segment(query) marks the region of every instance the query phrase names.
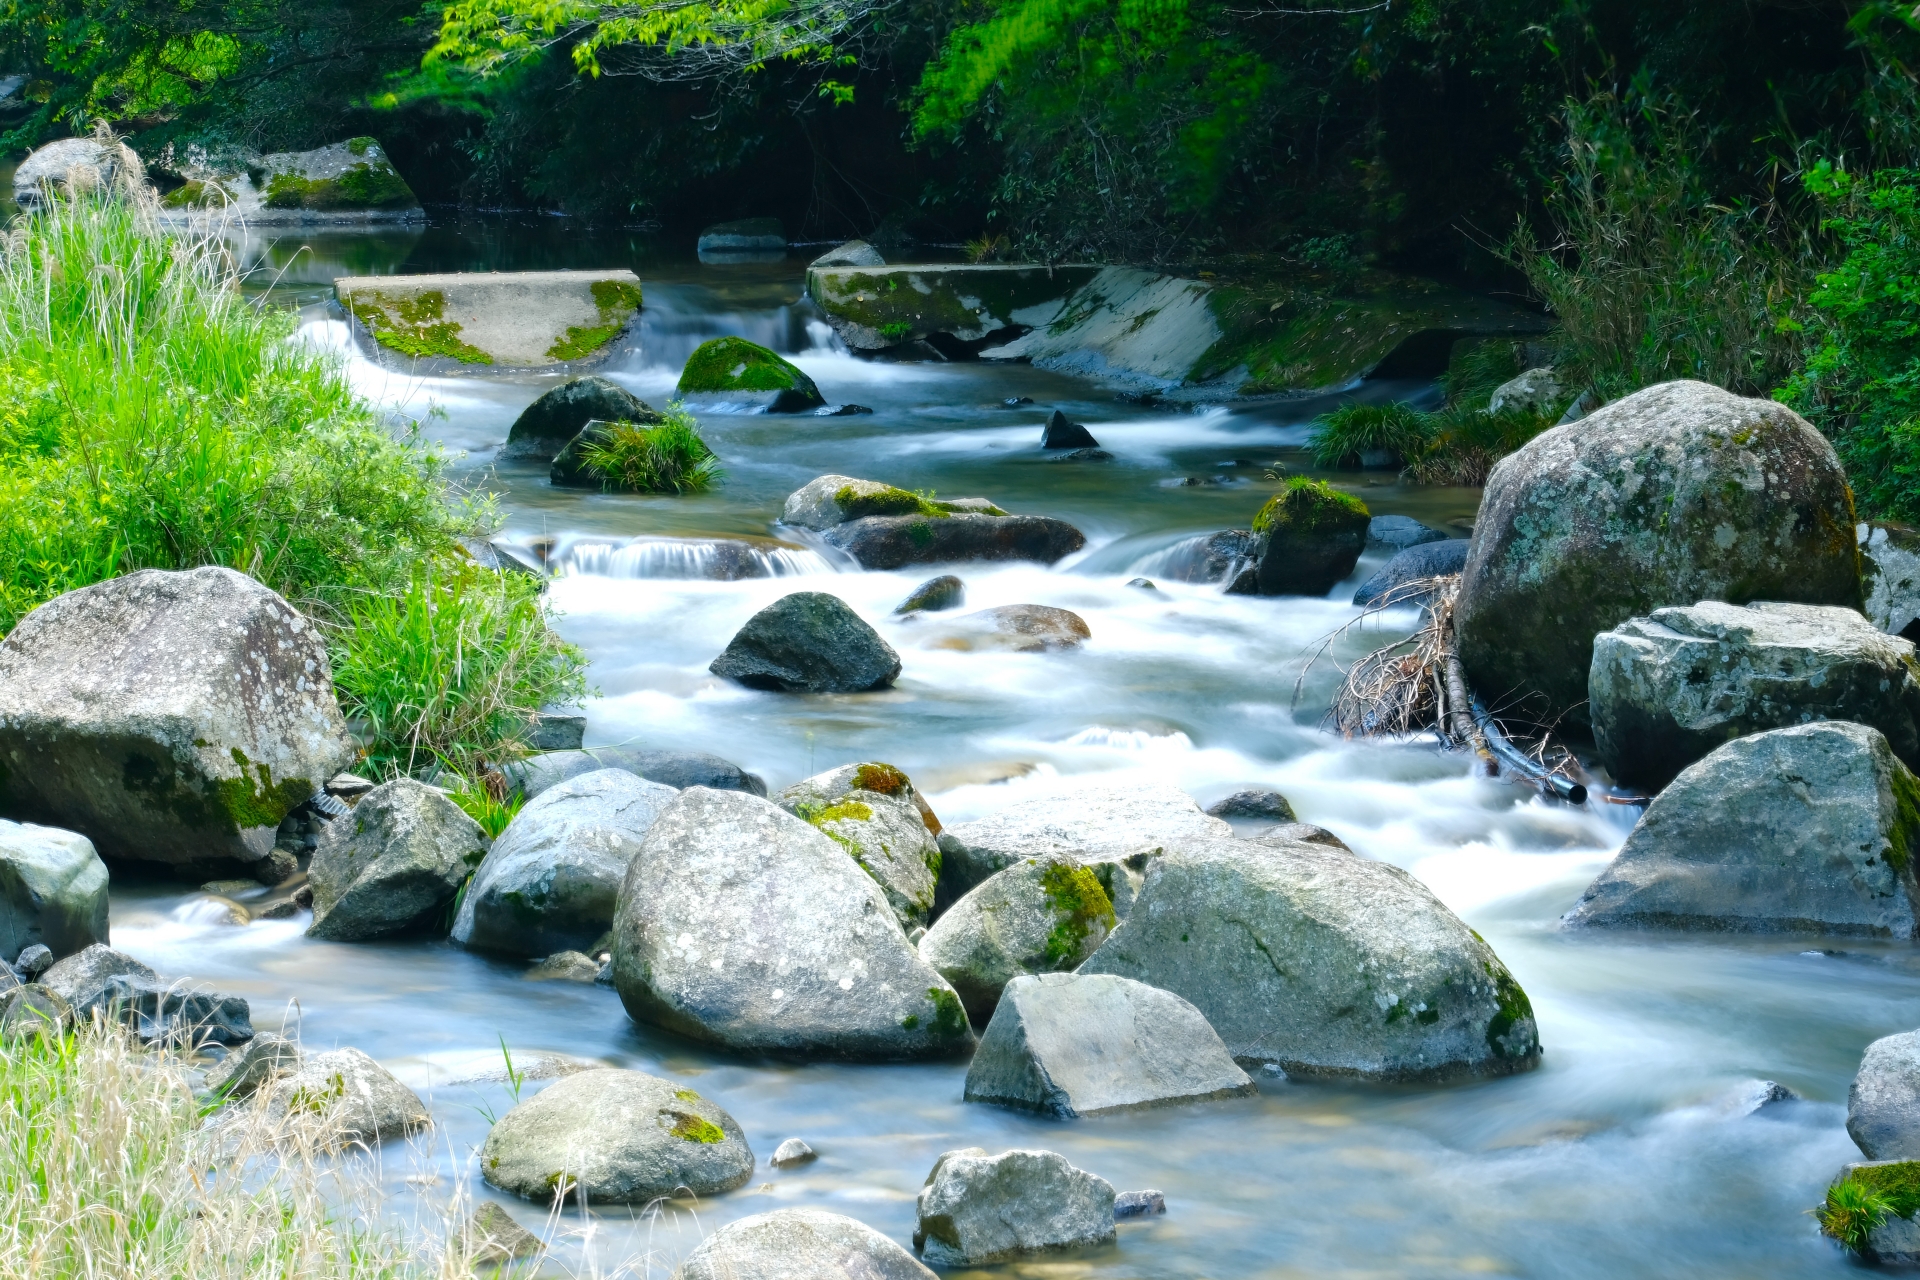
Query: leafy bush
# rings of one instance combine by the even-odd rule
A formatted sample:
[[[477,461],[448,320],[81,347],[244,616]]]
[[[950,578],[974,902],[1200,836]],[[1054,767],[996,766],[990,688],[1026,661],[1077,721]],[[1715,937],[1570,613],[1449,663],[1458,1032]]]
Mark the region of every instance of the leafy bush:
[[[698,434],[695,418],[678,402],[672,402],[658,424],[650,426],[626,422],[610,423],[600,435],[582,448],[582,461],[587,471],[598,477],[606,488],[626,491],[682,494],[705,491],[724,477],[718,461]]]
[[[1316,465],[1333,468],[1359,465],[1367,453],[1389,452],[1398,463],[1419,455],[1429,442],[1430,432],[1425,415],[1400,402],[1382,405],[1353,403],[1341,406],[1315,422],[1308,440]]]

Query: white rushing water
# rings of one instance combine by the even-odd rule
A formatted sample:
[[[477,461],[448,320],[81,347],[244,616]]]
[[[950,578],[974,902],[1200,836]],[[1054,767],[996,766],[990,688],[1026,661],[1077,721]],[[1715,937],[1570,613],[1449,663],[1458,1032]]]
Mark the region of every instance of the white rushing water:
[[[233,927],[206,899],[156,887],[118,893],[113,940],[168,974],[191,973],[249,996],[263,1027],[290,1017],[310,1045],[356,1044],[429,1092],[438,1128],[410,1154],[390,1147],[380,1158],[402,1204],[478,1184],[472,1154],[509,1092],[496,1076],[500,1037],[522,1062],[547,1051],[682,1077],[737,1117],[762,1161],[785,1136],[804,1136],[822,1159],[707,1202],[599,1214],[591,1244],[577,1210],[561,1215],[571,1257],[642,1258],[635,1272],[663,1276],[706,1229],[777,1205],[812,1205],[854,1215],[905,1242],[919,1185],[939,1152],[962,1145],[1051,1147],[1124,1189],[1161,1188],[1168,1216],[1123,1226],[1113,1249],[992,1272],[1030,1277],[1812,1276],[1845,1268],[1805,1212],[1854,1149],[1843,1131],[1845,1088],[1868,1040],[1920,1024],[1920,976],[1911,947],[1858,942],[1837,953],[1789,939],[1567,935],[1555,923],[1620,844],[1633,809],[1552,804],[1424,743],[1345,743],[1319,727],[1333,663],[1301,673],[1318,642],[1359,612],[1346,600],[1379,554],[1325,600],[1228,597],[1209,584],[1125,585],[1166,571],[1194,535],[1247,522],[1309,411],[1189,412],[1127,404],[1092,386],[1020,366],[887,364],[851,358],[795,303],[756,308],[716,304],[696,280],[680,287],[652,283],[641,358],[608,373],[657,404],[699,338],[733,331],[791,352],[832,401],[871,405],[873,415],[830,419],[707,414],[701,427],[729,471],[718,493],[682,500],[552,491],[537,466],[486,468],[514,415],[552,379],[405,378],[348,354],[357,387],[410,416],[505,494],[511,539],[553,539],[557,626],[591,658],[588,741],[712,750],[782,786],[847,761],[886,759],[913,775],[945,822],[966,821],[1018,800],[1135,779],[1178,783],[1205,804],[1249,783],[1272,785],[1361,853],[1409,869],[1493,944],[1532,998],[1547,1054],[1537,1073],[1446,1088],[1355,1088],[1262,1078],[1257,1098],[1064,1124],[960,1102],[964,1064],[860,1066],[743,1061],[631,1023],[609,989],[524,980],[524,967],[470,956],[442,943],[328,944],[304,940],[301,919]],[[969,609],[1026,602],[1072,609],[1089,623],[1092,640],[1072,653],[1022,654],[951,647],[939,616],[903,620],[891,610],[935,569],[854,573],[772,524],[785,493],[827,470],[994,498],[1009,509],[1059,515],[1089,532],[1090,548],[1058,565],[960,565]],[[713,678],[706,666],[755,610],[797,588],[832,590],[880,630],[904,660],[895,689],[851,697],[753,692]],[[1115,462],[1063,467],[1039,456],[1037,424],[1056,403],[1089,424]],[[1472,495],[1416,493],[1386,482],[1362,491],[1377,511],[1403,510],[1440,523],[1470,515]],[[1751,1113],[1754,1081],[1780,1080],[1806,1099]],[[1330,655],[1347,660],[1414,619],[1407,612]],[[316,316],[306,338],[350,353],[343,326]],[[541,1210],[513,1202],[519,1220],[544,1230]],[[709,581],[722,561],[756,574]]]

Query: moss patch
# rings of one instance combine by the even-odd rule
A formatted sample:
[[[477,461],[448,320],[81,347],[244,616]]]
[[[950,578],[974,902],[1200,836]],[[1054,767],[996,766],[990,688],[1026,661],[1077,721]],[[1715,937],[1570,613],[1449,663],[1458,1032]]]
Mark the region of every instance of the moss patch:
[[[717,1125],[693,1113],[676,1111],[662,1111],[662,1118],[671,1121],[670,1131],[674,1136],[686,1141],[708,1145],[719,1144],[726,1140],[725,1131]]]
[[[709,340],[694,351],[684,367],[677,388],[678,394],[740,391],[761,392],[811,387],[812,383],[801,370],[772,351],[740,338],[730,336]]]
[[[368,330],[379,345],[411,357],[446,357],[465,363],[491,365],[493,357],[460,339],[461,324],[444,318],[445,295],[437,289],[408,296],[393,297],[377,292],[353,295],[346,301],[350,311]]]
[[[1900,875],[1907,875],[1912,867],[1914,854],[1920,846],[1920,781],[1896,758],[1891,763],[1891,786],[1894,810],[1888,846],[1883,855],[1888,864]]]
[[[1529,1000],[1524,991],[1502,964],[1495,960],[1484,963],[1484,967],[1494,986],[1497,1010],[1489,1022],[1485,1039],[1496,1058],[1525,1057],[1527,1053],[1514,1053],[1505,1039],[1520,1020],[1533,1018],[1533,1011]]]
[[[591,283],[590,290],[599,314],[599,324],[592,326],[569,326],[565,334],[550,347],[546,354],[557,361],[576,360],[592,354],[602,348],[622,331],[642,302],[641,289],[624,281],[602,280]]]
[[[942,1036],[951,1037],[962,1035],[968,1028],[969,1024],[963,1007],[957,995],[950,990],[942,988],[929,988],[927,994],[934,1007],[933,1029]]]
[[[1086,940],[1097,922],[1110,931],[1117,922],[1111,900],[1092,871],[1081,865],[1056,861],[1042,872],[1041,883],[1048,905],[1059,917],[1047,940],[1044,953],[1048,963],[1056,969],[1078,964]]]
[[[271,209],[302,209],[316,211],[380,210],[411,207],[418,204],[414,194],[397,172],[383,158],[353,165],[333,178],[311,178],[292,172],[273,173],[268,180],[265,204]]]
[[[889,796],[897,796],[911,789],[907,776],[892,766],[881,763],[860,764],[855,771],[855,784],[857,788]]]
[[[1853,1169],[1829,1186],[1823,1204],[1814,1213],[1824,1233],[1855,1253],[1863,1251],[1871,1233],[1890,1216],[1911,1220],[1920,1207],[1920,1162],[1908,1161]]]
[[[1289,479],[1281,491],[1263,506],[1252,522],[1252,532],[1262,537],[1278,531],[1310,533],[1350,526],[1356,519],[1364,521],[1370,518],[1368,508],[1356,497],[1334,488],[1326,482],[1298,476]]]
[[[947,518],[951,513],[933,501],[926,495],[890,486],[880,491],[861,491],[850,485],[835,491],[834,502],[848,521],[873,516],[921,515],[936,518]]]

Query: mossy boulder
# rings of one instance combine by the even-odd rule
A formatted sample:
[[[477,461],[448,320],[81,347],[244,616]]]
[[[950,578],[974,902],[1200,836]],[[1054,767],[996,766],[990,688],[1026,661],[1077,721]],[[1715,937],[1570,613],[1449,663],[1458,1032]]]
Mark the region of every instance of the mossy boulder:
[[[726,1111],[688,1087],[637,1071],[607,1068],[568,1075],[516,1105],[492,1127],[480,1152],[480,1171],[489,1185],[544,1204],[571,1198],[587,1204],[634,1204],[677,1195],[711,1196],[739,1187],[751,1177],[756,1159],[740,1127]]]
[[[335,278],[334,294],[351,319],[363,349],[372,358],[410,370],[451,371],[470,365],[515,368],[581,367],[631,347],[619,340],[630,332],[643,300],[640,280],[629,271],[560,271],[461,273]]]
[[[1040,311],[1049,319],[1060,311],[1060,300],[1077,286],[1092,280],[1100,268],[1073,265],[975,264],[836,266],[816,263],[807,273],[808,291],[843,340],[855,350],[881,350],[938,335],[964,343],[975,343],[1016,326],[1043,322],[1027,314]]]
[[[1537,1067],[1541,1052],[1531,1004],[1496,953],[1417,880],[1400,868],[1316,844],[1268,845],[1245,840],[1182,842],[1148,864],[1142,891],[1126,921],[1079,970],[1113,974],[1176,993],[1200,1010],[1238,1061],[1276,1064],[1290,1076],[1412,1082],[1507,1074]]]
[[[890,686],[901,670],[900,657],[884,639],[840,598],[821,592],[794,592],[750,617],[708,669],[714,674],[753,688],[787,692],[842,693],[870,691]]]
[[[457,893],[488,851],[488,839],[477,823],[440,791],[404,776],[375,787],[347,813],[323,825],[310,870],[314,916],[308,936],[337,941],[355,941],[430,931],[444,935],[447,913]]]
[[[282,1075],[268,1087],[266,1113],[273,1125],[283,1124],[290,1113],[309,1113],[323,1118],[330,1145],[371,1147],[385,1140],[405,1137],[432,1125],[431,1113],[416,1093],[361,1050],[347,1047],[327,1052],[302,1054],[295,1069]],[[225,1115],[245,1115],[237,1109]]]
[[[1472,685],[1490,701],[1533,695],[1535,716],[1548,717],[1586,702],[1595,635],[1662,607],[1718,600],[1738,605],[1760,600],[1861,607],[1861,584],[1852,498],[1834,449],[1820,433],[1788,408],[1769,400],[1741,398],[1701,382],[1679,381],[1646,388],[1575,423],[1550,429],[1498,463],[1489,478],[1453,616],[1461,658]]]
[[[418,199],[377,140],[366,136],[309,151],[261,155],[256,167],[266,210],[326,214],[359,213],[419,213]]]
[[[1823,1232],[1869,1264],[1902,1269],[1920,1266],[1920,1160],[1885,1160],[1848,1164],[1828,1190],[1823,1204],[1814,1211]]]
[[[1351,573],[1366,542],[1371,515],[1362,501],[1324,482],[1295,476],[1259,510],[1252,523],[1256,569],[1249,584],[1260,595],[1323,595]]]
[[[1006,512],[986,498],[938,499],[935,495],[906,490],[887,483],[831,474],[818,477],[788,496],[782,509],[781,522],[796,527],[822,531],[865,518],[906,516],[935,520],[956,515],[1007,516]]]
[[[913,565],[997,561],[1029,561],[1051,564],[1084,547],[1086,537],[1073,525],[1052,517],[940,510],[933,514],[877,515],[840,523],[825,534],[825,541],[849,554],[866,570],[891,570]]]
[[[1837,934],[1911,939],[1916,936],[1915,846],[1920,844],[1920,783],[1899,760],[1880,731],[1858,724],[1830,721],[1773,730],[1728,742],[1685,769],[1655,798],[1618,853],[1565,919],[1569,926]]]
[[[688,359],[676,388],[676,397],[717,398],[760,405],[770,412],[781,413],[806,412],[826,404],[812,380],[796,366],[769,349],[740,338],[728,336],[709,340],[696,349]]]
[[[0,644],[0,816],[81,832],[104,858],[159,862],[216,875],[249,869],[272,852],[280,822],[352,761],[356,752],[333,694],[327,648],[315,627],[276,593],[233,569],[207,567],[181,572],[145,570],[67,593],[32,610]]]
[[[880,887],[904,928],[926,925],[933,903],[942,857],[910,779],[892,765],[866,761],[830,770],[788,788],[776,798],[777,804],[834,840]]]
[[[1118,923],[1113,904],[1095,872],[1075,858],[1057,855],[1022,859],[990,877],[956,901],[940,917],[920,942],[920,954],[955,987],[975,1024],[983,1026],[992,1015],[1008,982],[1023,975],[1073,970],[1093,953]]]
[[[663,421],[662,415],[630,392],[604,377],[591,376],[571,380],[539,396],[514,422],[498,457],[551,461],[577,437],[590,421],[629,422],[651,425]]]

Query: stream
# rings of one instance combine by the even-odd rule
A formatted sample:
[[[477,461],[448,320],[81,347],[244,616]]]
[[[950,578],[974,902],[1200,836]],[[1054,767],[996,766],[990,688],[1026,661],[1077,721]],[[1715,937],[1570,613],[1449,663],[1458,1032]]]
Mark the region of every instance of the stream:
[[[305,917],[233,927],[207,896],[152,882],[115,887],[112,942],[168,975],[190,974],[250,999],[257,1028],[297,1030],[308,1049],[358,1046],[418,1088],[436,1115],[431,1133],[378,1154],[397,1215],[429,1214],[457,1190],[488,1197],[473,1154],[510,1097],[500,1045],[522,1066],[555,1053],[681,1078],[736,1117],[762,1164],[746,1188],[710,1200],[559,1215],[561,1266],[663,1278],[707,1230],[739,1216],[801,1205],[849,1215],[907,1243],[919,1186],[942,1150],[1048,1147],[1125,1190],[1163,1190],[1167,1215],[1123,1224],[1114,1247],[976,1273],[1051,1278],[1814,1276],[1848,1267],[1806,1212],[1856,1150],[1844,1131],[1845,1093],[1868,1041],[1920,1025],[1920,962],[1911,946],[1850,941],[1838,952],[1801,939],[1562,934],[1555,924],[1622,841],[1637,809],[1551,804],[1426,743],[1346,743],[1318,726],[1335,674],[1324,659],[1300,677],[1320,639],[1357,616],[1352,588],[1386,558],[1372,551],[1327,599],[1233,597],[1158,577],[1185,537],[1247,523],[1274,486],[1268,472],[1307,470],[1306,423],[1335,397],[1221,408],[1140,405],[1092,382],[1019,365],[884,362],[850,357],[800,295],[806,250],[781,263],[717,267],[662,252],[641,232],[589,233],[554,219],[496,217],[381,234],[284,236],[243,245],[257,287],[302,310],[302,339],[342,353],[357,387],[455,456],[454,472],[501,495],[509,541],[553,540],[557,628],[591,659],[588,743],[706,749],[762,775],[773,790],[847,761],[885,760],[907,771],[950,825],[1021,799],[1132,779],[1173,781],[1206,805],[1247,784],[1269,784],[1364,855],[1404,866],[1490,941],[1531,997],[1546,1053],[1538,1072],[1442,1089],[1301,1084],[1262,1074],[1257,1097],[1065,1123],[960,1101],[966,1063],[866,1066],[745,1061],[631,1022],[611,988],[525,980],[525,965],[478,958],[443,942],[332,944],[304,939]],[[639,354],[602,371],[658,407],[699,341],[732,332],[787,353],[833,401],[871,406],[871,415],[827,418],[705,413],[700,427],[727,472],[714,492],[678,499],[553,489],[543,465],[492,461],[517,412],[560,379],[529,376],[408,377],[366,362],[325,300],[336,274],[632,265],[646,287]],[[942,650],[890,610],[933,571],[845,572],[815,549],[761,543],[772,576],[724,583],[697,578],[700,536],[769,538],[784,495],[829,470],[1067,519],[1087,533],[1089,548],[1057,565],[961,565],[969,609],[1028,602],[1073,609],[1093,630],[1082,650],[1040,655]],[[718,681],[705,668],[750,614],[796,588],[840,594],[903,655],[898,687],[877,694],[801,696],[750,691]],[[1403,487],[1388,473],[1342,473],[1375,514],[1404,513],[1459,533],[1472,522],[1478,491]],[[1088,426],[1114,461],[1054,464],[1037,448],[1041,421],[1056,406]],[[1414,625],[1409,610],[1335,646],[1346,661]],[[807,1139],[820,1160],[777,1172],[765,1160],[790,1135]],[[1435,401],[1431,385],[1364,385],[1355,395]],[[1758,1080],[1780,1081],[1804,1099],[1754,1110]],[[502,1200],[532,1230],[549,1230],[543,1207]]]

